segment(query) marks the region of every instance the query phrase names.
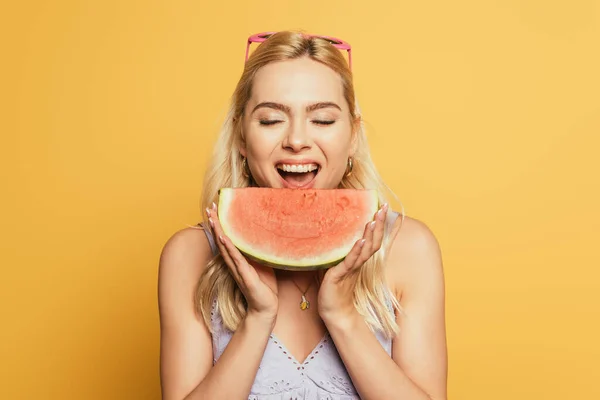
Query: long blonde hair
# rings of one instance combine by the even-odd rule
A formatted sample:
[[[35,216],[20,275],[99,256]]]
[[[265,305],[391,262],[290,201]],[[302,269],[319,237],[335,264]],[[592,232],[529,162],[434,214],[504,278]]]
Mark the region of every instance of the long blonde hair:
[[[242,119],[245,107],[250,98],[254,75],[260,68],[272,62],[308,57],[329,67],[340,75],[346,100],[349,105],[352,121],[358,120],[359,111],[355,96],[351,71],[342,53],[325,40],[306,36],[299,32],[286,31],[274,34],[254,51],[248,60],[233,95],[232,102],[219,136],[204,180],[201,205],[203,209],[218,201],[218,190],[224,187],[251,187],[255,183],[244,172],[239,146],[242,136]],[[400,310],[399,304],[385,283],[384,264],[390,241],[390,234],[386,231],[381,249],[374,254],[358,272],[354,301],[357,309],[371,329],[379,331],[391,338],[398,330],[393,314],[388,311],[387,301],[391,301],[395,309]],[[198,284],[196,295],[196,305],[207,326],[211,327],[211,310],[215,299],[225,327],[233,332],[246,314],[246,301],[221,255],[216,255],[208,264]],[[378,190],[380,203],[387,202],[386,192],[391,193],[380,177],[371,158],[363,125],[361,120],[355,125],[356,145],[352,173],[341,181],[339,188],[374,189]],[[204,229],[209,229],[208,221],[204,221]]]

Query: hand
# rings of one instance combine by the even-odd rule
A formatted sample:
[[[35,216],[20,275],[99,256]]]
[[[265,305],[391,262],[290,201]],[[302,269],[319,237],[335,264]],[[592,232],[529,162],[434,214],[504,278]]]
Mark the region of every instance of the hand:
[[[362,239],[356,242],[350,252],[343,261],[326,272],[320,287],[318,298],[318,308],[320,316],[326,324],[330,321],[339,321],[345,318],[354,317],[357,313],[354,303],[354,294],[358,272],[362,266],[381,246],[383,238],[386,217],[389,206],[385,203],[375,215],[373,221],[367,223]]]
[[[247,260],[233,244],[229,238],[225,236],[220,225],[216,206],[213,202],[212,210],[206,209],[209,219],[212,228],[221,254],[237,284],[245,297],[248,304],[248,315],[254,315],[263,317],[274,322],[277,316],[278,304],[277,280],[273,269],[261,265],[252,261]]]

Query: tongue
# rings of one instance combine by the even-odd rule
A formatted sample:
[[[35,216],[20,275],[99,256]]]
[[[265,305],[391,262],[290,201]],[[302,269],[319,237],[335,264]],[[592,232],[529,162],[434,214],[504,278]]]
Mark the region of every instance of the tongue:
[[[303,173],[283,172],[281,173],[284,180],[292,186],[296,186],[299,187],[303,186],[307,184],[315,177],[316,173],[314,171],[312,172]]]

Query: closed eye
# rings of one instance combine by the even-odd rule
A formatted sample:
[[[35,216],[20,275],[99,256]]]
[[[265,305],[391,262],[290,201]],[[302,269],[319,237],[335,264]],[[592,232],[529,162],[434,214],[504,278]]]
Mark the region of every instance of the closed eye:
[[[336,122],[334,121],[336,120],[313,120],[313,124],[314,123],[318,125],[331,125]]]
[[[284,121],[278,120],[261,120],[259,121],[260,125],[268,126],[270,125],[274,125],[278,123],[279,123]]]

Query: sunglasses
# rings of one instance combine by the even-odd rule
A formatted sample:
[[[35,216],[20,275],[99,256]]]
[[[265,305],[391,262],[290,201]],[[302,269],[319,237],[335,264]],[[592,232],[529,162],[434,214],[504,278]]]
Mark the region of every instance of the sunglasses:
[[[331,44],[338,49],[342,50],[346,50],[348,53],[348,62],[350,69],[352,68],[351,63],[351,45],[348,43],[340,39],[332,37],[319,35],[304,35],[310,37],[315,37],[326,40]],[[265,41],[274,34],[277,32],[265,32],[252,35],[248,38],[247,43],[245,58],[245,63],[248,59],[250,46],[253,43],[261,43]]]

